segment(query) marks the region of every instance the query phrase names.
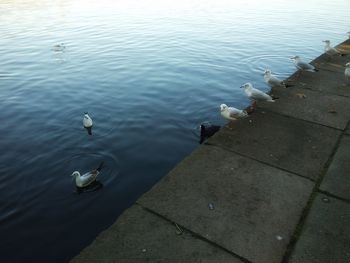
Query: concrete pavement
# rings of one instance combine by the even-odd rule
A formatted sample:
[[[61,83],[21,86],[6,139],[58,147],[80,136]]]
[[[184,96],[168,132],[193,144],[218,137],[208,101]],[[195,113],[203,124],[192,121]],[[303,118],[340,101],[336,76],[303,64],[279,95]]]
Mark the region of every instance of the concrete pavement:
[[[343,74],[345,63],[350,61],[350,55],[330,58],[323,54],[312,62],[320,71],[316,73],[304,72],[297,78],[295,73],[287,80],[295,86],[286,89],[282,88],[271,90],[280,99],[273,103],[259,103],[256,112],[249,117],[227,125],[185,159],[130,208],[125,211],[110,228],[99,235],[94,242],[74,258],[72,262],[252,262],[260,263],[289,262],[350,262],[350,86],[345,85]],[[350,39],[338,46],[350,54]]]

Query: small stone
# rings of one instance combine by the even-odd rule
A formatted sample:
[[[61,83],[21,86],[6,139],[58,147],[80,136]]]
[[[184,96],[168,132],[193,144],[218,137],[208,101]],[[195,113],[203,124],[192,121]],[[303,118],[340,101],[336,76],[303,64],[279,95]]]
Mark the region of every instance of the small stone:
[[[307,98],[305,97],[307,96],[303,93],[296,93],[295,95],[300,98],[303,99]]]
[[[214,205],[211,203],[209,203],[208,206],[210,210],[214,210]]]
[[[276,239],[280,241],[284,238],[281,236],[277,235],[276,238]]]
[[[176,233],[177,235],[181,235],[183,232],[183,230],[177,225],[179,224],[174,223],[176,228]]]
[[[147,250],[146,249],[142,249],[142,251],[144,254]]]
[[[323,202],[328,203],[330,202],[329,198],[323,197],[322,200]]]

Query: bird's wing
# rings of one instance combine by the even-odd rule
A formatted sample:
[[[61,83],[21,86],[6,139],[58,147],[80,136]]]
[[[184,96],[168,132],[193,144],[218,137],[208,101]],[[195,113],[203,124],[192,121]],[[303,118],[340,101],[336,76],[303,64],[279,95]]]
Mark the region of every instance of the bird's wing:
[[[86,127],[88,127],[92,126],[92,120],[88,118],[84,117],[83,121],[83,125]]]
[[[235,120],[235,117],[230,115],[232,114],[231,113],[229,109],[224,110],[226,111],[221,112],[221,114],[224,118],[232,120]]]
[[[229,109],[229,114],[231,118],[233,118],[244,117],[246,114],[245,115],[244,111],[231,107]]]
[[[88,172],[84,174],[80,177],[81,181],[80,179],[82,185],[85,186],[89,185],[90,184],[95,181],[97,176],[99,173],[98,171],[94,170],[90,172]]]
[[[256,100],[268,100],[272,99],[269,95],[259,90],[255,89],[253,89],[252,94],[252,96],[251,97]]]
[[[297,65],[300,69],[305,70],[313,70],[315,69],[313,65],[312,67],[312,65],[302,61],[301,61],[297,63]]]
[[[283,85],[283,82],[277,78],[275,77],[271,77],[269,81],[269,85],[270,84],[273,86],[279,86]]]
[[[340,54],[341,53],[337,48],[333,47],[332,46],[329,50],[330,53],[334,55],[336,54]]]

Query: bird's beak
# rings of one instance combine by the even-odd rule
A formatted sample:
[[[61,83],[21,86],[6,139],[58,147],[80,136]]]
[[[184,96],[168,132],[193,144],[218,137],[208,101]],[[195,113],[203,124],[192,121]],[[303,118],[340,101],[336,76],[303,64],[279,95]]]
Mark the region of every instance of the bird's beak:
[[[243,85],[241,86],[240,87],[240,88],[244,88],[244,85]]]

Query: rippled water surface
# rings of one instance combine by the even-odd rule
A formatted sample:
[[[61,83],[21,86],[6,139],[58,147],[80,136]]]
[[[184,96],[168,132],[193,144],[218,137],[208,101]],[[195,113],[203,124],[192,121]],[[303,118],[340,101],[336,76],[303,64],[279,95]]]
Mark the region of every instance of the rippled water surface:
[[[83,0],[0,0],[0,146],[2,150],[0,168],[0,262],[65,262],[91,242],[97,234],[112,224],[120,214],[198,145],[198,125],[206,120],[216,124],[224,124],[219,113],[219,104],[224,103],[240,108],[246,107],[249,103],[238,86],[248,81],[267,92],[261,73],[267,66],[281,78],[295,72],[289,56],[300,55],[308,61],[324,52],[322,40],[330,39],[334,44],[344,40],[350,28],[349,12],[350,0],[322,1],[311,0],[297,1],[213,1],[195,0],[189,1]],[[99,178],[104,187],[94,192],[78,194],[70,176],[74,170],[87,171],[97,166],[101,160],[106,163]],[[93,135],[89,136],[81,125],[84,111],[89,112],[94,121]]]

